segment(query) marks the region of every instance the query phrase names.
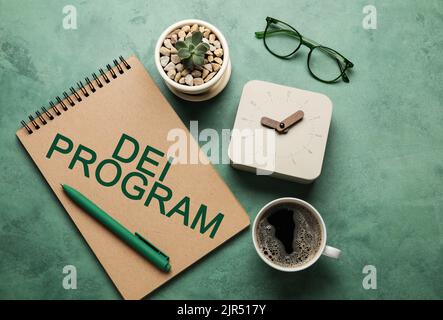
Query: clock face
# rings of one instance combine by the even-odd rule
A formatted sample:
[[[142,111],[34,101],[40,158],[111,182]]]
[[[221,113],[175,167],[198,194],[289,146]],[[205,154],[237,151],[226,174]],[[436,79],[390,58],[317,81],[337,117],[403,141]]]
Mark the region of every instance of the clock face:
[[[322,94],[255,80],[247,83],[244,87],[236,118],[229,148],[229,155],[234,167],[247,170],[262,170],[262,174],[272,174],[278,177],[301,182],[311,182],[320,175],[328,134],[332,113],[332,104],[329,98]],[[287,133],[280,133],[273,129],[262,125],[260,120],[264,117],[280,122],[292,115],[298,111],[303,111],[303,119],[287,129]]]

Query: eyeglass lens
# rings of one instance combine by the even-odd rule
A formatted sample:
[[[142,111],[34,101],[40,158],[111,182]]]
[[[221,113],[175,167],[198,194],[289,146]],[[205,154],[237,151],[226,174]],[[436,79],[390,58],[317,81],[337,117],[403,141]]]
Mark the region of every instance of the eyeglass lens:
[[[297,31],[283,23],[277,22],[272,22],[267,25],[264,40],[267,47],[270,51],[278,56],[284,57],[289,55],[293,53],[300,45],[300,37]]]
[[[325,81],[333,81],[340,77],[345,67],[343,62],[334,55],[328,48],[320,47],[314,47],[311,52],[308,66],[312,73],[317,77]]]

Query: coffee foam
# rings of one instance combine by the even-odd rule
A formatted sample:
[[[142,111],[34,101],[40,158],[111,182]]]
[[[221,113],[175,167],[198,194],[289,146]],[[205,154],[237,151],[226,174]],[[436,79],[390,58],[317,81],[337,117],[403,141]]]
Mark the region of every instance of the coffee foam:
[[[256,230],[256,234],[259,246],[263,254],[274,263],[283,267],[290,268],[300,266],[310,261],[317,254],[322,242],[322,230],[316,217],[306,208],[296,204],[288,205],[275,207],[265,214],[259,222]],[[267,218],[277,211],[284,208],[293,212],[293,220],[295,225],[294,230],[294,235],[292,245],[293,252],[289,254],[286,251],[283,244],[275,235],[275,227],[269,222]]]

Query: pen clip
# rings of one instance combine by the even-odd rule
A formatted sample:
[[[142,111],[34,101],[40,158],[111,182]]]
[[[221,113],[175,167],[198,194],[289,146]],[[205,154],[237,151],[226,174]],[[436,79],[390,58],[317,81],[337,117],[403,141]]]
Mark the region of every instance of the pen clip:
[[[142,236],[139,233],[135,232],[135,236],[137,237],[159,254],[163,256],[169,261],[169,257],[165,254],[159,249],[150,242],[147,240]]]

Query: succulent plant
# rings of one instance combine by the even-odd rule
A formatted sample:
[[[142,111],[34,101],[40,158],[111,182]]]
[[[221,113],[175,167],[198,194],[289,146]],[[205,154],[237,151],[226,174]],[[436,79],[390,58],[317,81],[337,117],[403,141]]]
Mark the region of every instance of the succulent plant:
[[[204,58],[205,54],[209,49],[209,45],[202,41],[203,36],[201,32],[196,31],[192,33],[192,36],[187,38],[183,41],[177,41],[174,47],[178,50],[178,55],[186,68],[192,70],[194,66],[200,66],[204,64]]]

